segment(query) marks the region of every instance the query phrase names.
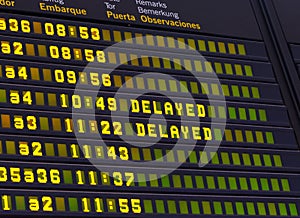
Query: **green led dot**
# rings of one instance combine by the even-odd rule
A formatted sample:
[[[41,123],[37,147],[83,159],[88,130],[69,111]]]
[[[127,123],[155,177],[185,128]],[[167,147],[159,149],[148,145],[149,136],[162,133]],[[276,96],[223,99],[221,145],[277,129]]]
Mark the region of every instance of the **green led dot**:
[[[168,59],[164,58],[163,61],[163,68],[167,69],[171,69],[171,63],[170,59]]]
[[[234,214],[233,209],[232,202],[226,202],[224,203],[225,207],[226,215],[233,215]]]
[[[78,212],[78,203],[77,198],[68,198],[69,210],[72,212]]]
[[[210,92],[208,86],[208,84],[207,83],[203,83],[202,81],[201,86],[202,94],[209,94]]]
[[[279,183],[278,179],[274,178],[271,179],[272,190],[275,191],[280,191],[279,184]]]
[[[70,170],[63,170],[63,176],[65,185],[66,184],[73,184],[72,171]]]
[[[225,70],[226,74],[231,75],[233,75],[233,69],[231,64],[225,64]]]
[[[239,118],[242,120],[247,120],[247,117],[245,108],[240,108],[238,109],[239,113]]]
[[[250,180],[251,190],[256,191],[258,191],[259,190],[258,185],[257,179],[255,178],[250,178]]]
[[[207,184],[207,188],[210,189],[216,189],[214,178],[213,176],[207,176],[206,178]]]
[[[290,187],[288,179],[281,179],[281,182],[283,191],[288,192],[290,192]]]
[[[251,108],[249,110],[250,120],[255,121],[257,120],[256,110]]]
[[[256,138],[257,143],[262,143],[263,145],[264,141],[263,134],[261,131],[255,131],[256,137]]]
[[[266,123],[267,119],[266,111],[262,109],[260,109],[259,112],[259,117],[260,121],[265,121]]]
[[[293,203],[289,203],[290,215],[293,216],[298,216],[298,212],[296,204]]]
[[[214,202],[216,201],[213,202],[214,214],[221,215],[223,215],[223,210],[222,209],[221,202]]]
[[[259,89],[256,87],[252,87],[251,91],[252,90],[253,99],[254,98],[259,99],[260,97]]]
[[[175,201],[171,201],[169,200],[167,201],[168,209],[169,214],[177,214],[177,210],[176,203]]]
[[[167,162],[175,162],[174,151],[172,150],[166,150],[166,156]]]
[[[236,178],[232,177],[230,177],[228,178],[230,190],[237,190],[238,188],[237,187]]]
[[[171,93],[172,92],[178,92],[178,89],[177,84],[175,80],[169,80],[169,85]]]
[[[180,213],[181,214],[189,214],[187,202],[185,201],[179,201]]]
[[[204,185],[203,178],[202,176],[197,176],[195,177],[196,185],[197,189],[204,189]]]
[[[242,94],[244,98],[250,98],[250,94],[249,89],[247,86],[242,86]]]
[[[270,144],[274,144],[274,140],[273,133],[271,132],[267,132],[265,133],[266,135],[267,143]]]
[[[246,203],[248,215],[256,215],[254,204],[253,202],[248,202]]]
[[[222,64],[217,62],[215,62],[215,72],[218,74],[223,74]]]
[[[161,175],[161,179],[162,187],[169,188],[171,187],[169,177],[168,175]]]
[[[266,215],[266,211],[265,204],[261,202],[258,202],[257,205],[258,211],[258,215],[264,215],[265,216]]]
[[[228,129],[225,129],[225,140],[229,142],[233,142],[233,140],[232,131]]]
[[[203,164],[207,164],[208,163],[208,159],[207,152],[203,152],[201,151],[199,152],[200,156],[200,163]]]
[[[177,153],[178,162],[183,163],[185,163],[187,158],[185,154],[185,151],[183,150],[178,150]]]
[[[234,166],[235,165],[241,165],[240,157],[238,153],[232,153],[232,158]]]
[[[277,214],[276,207],[275,203],[270,203],[266,204],[268,205],[269,214],[272,216],[276,216]]]
[[[120,107],[120,111],[124,112],[128,112],[129,109],[128,104],[126,99],[120,99],[120,105],[119,103]]]
[[[150,184],[151,187],[159,187],[158,182],[157,175],[155,174],[149,174]]]
[[[208,106],[208,116],[211,118],[215,118],[216,116],[215,107],[213,106]]]
[[[261,178],[260,181],[262,190],[265,191],[269,191],[270,190],[268,182],[268,179],[264,178]]]
[[[15,142],[13,141],[6,141],[6,153],[9,154],[16,155],[16,149]]]
[[[46,153],[47,156],[55,156],[54,145],[51,143],[45,143]]]
[[[240,215],[245,215],[244,206],[242,202],[236,202],[235,204],[236,206],[237,214]]]
[[[63,197],[55,197],[56,209],[58,211],[62,211],[62,212],[66,211],[65,204],[65,198]]]
[[[274,162],[276,167],[282,167],[283,165],[282,166],[281,156],[279,155],[273,155]]]
[[[226,85],[222,84],[221,87],[222,87],[223,95],[226,97],[230,96],[229,88],[228,85]]]
[[[242,76],[243,74],[242,66],[237,64],[235,64],[235,69],[236,75]]]
[[[278,204],[279,208],[279,214],[282,216],[287,216],[288,215],[286,205],[284,203],[280,203]]]
[[[270,155],[266,154],[263,155],[264,165],[270,167],[272,166],[271,158]]]
[[[142,149],[143,155],[143,160],[146,161],[151,161],[152,159],[151,150],[148,148],[144,148]]]
[[[232,92],[234,97],[240,97],[240,93],[239,88],[237,85],[233,85],[231,86]]]
[[[196,82],[192,82],[190,83],[191,87],[191,92],[194,94],[199,94],[200,93],[199,91],[198,84]]]
[[[0,89],[0,102],[3,103],[7,103],[6,92],[6,90]]]
[[[198,44],[200,52],[201,51],[207,51],[206,44],[204,40],[198,40]]]
[[[25,200],[24,196],[15,196],[16,206],[16,210],[21,211],[25,211],[26,209]]]
[[[158,82],[159,86],[159,90],[162,91],[167,91],[166,81],[162,79],[159,79]]]
[[[249,143],[253,143],[254,141],[254,139],[252,131],[247,130],[245,131],[246,137],[246,141]]]
[[[255,167],[256,166],[262,166],[262,164],[261,159],[259,154],[253,154],[253,159]]]
[[[218,108],[219,118],[226,119],[226,114],[225,107],[223,107],[219,106]]]
[[[214,164],[219,165],[220,163],[218,155],[216,152],[210,152],[211,158],[212,156],[211,160],[212,164]]]
[[[188,161],[190,162],[188,163],[198,163],[198,160],[197,155],[195,151],[191,151],[193,152],[190,152]]]
[[[222,133],[220,129],[215,128],[213,131],[214,133],[214,137],[216,141],[220,141],[224,138],[223,137]]]
[[[156,87],[155,80],[151,78],[147,78],[148,88],[151,90],[156,90]]]
[[[199,203],[196,201],[192,201],[190,202],[191,206],[192,214],[200,214]]]
[[[182,70],[182,64],[180,59],[174,58],[173,61],[174,66],[175,70]]]
[[[233,107],[229,107],[228,110],[229,114],[229,118],[235,120],[237,119],[236,112],[235,108]]]
[[[178,175],[173,175],[172,178],[174,187],[177,188],[182,188],[181,177]]]
[[[201,61],[196,61],[195,59],[194,63],[196,71],[197,72],[203,72],[203,69]]]
[[[130,123],[125,123],[125,131],[127,136],[133,136],[134,134],[133,127],[132,129],[132,124]]]
[[[253,74],[252,67],[248,65],[245,65],[245,68],[246,76],[253,77]]]
[[[193,71],[191,60],[184,59],[184,66],[186,70],[190,72]]]
[[[211,207],[210,202],[206,201],[204,201],[202,202],[203,212],[205,214],[212,214],[211,209]]]
[[[221,155],[222,163],[226,165],[230,165],[230,163],[229,156],[227,152],[221,152]]]
[[[137,175],[138,179],[138,185],[141,187],[146,187],[147,186],[145,174],[138,173]]]
[[[156,207],[157,213],[161,214],[165,214],[165,212],[164,201],[162,200],[155,200]]]
[[[243,135],[241,130],[235,130],[235,135],[237,143],[238,142],[244,142],[244,140]]]
[[[139,149],[137,148],[131,148],[132,160],[136,160],[137,161],[141,160],[140,155]]]
[[[162,150],[160,149],[154,149],[155,160],[161,162],[163,161],[163,157]]]
[[[150,200],[145,200],[143,201],[144,205],[144,208],[143,206],[145,213],[149,214],[153,214],[153,208],[152,201]]]
[[[227,189],[226,182],[224,177],[218,177],[218,188],[223,190]]]
[[[218,84],[211,84],[212,94],[218,96],[220,95],[220,92]]]
[[[187,175],[184,175],[184,187],[187,188],[193,188],[194,187],[193,184],[192,177]]]
[[[180,89],[182,93],[188,93],[188,86],[186,81],[180,81]]]
[[[242,190],[248,190],[248,186],[247,179],[245,177],[241,177],[239,178],[239,182],[241,189]]]

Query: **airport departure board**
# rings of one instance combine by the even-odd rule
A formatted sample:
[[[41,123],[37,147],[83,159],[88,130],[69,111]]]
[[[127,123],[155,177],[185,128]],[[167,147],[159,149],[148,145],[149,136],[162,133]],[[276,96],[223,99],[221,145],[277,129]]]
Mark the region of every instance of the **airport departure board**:
[[[276,0],[184,0],[0,0],[0,217],[26,218],[55,217],[225,217],[299,217],[300,211],[299,86],[300,42],[295,16],[299,15],[296,1]]]

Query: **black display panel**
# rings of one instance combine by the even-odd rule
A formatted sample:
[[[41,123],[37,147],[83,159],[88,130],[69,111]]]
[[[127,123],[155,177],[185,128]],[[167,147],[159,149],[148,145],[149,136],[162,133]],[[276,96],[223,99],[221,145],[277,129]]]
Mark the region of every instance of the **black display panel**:
[[[294,86],[288,87],[289,81],[298,82],[294,79],[285,80],[286,66],[281,62],[280,45],[276,44],[280,33],[273,29],[270,6],[262,1],[215,0],[159,1],[129,0],[86,1],[72,0],[42,0],[38,1],[0,0],[0,217],[11,217],[181,217],[298,217],[300,212],[299,187],[300,177],[298,117],[299,112],[293,103]],[[296,64],[300,59],[297,42],[288,38],[294,37],[294,32],[287,34],[290,48]]]

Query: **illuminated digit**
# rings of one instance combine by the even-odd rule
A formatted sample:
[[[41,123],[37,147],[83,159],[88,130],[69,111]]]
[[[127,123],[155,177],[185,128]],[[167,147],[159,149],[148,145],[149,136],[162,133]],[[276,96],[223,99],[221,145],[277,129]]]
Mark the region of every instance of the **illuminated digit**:
[[[24,33],[30,33],[31,32],[30,23],[28,20],[22,20],[21,23],[21,28]]]
[[[60,57],[59,52],[59,48],[56,46],[50,46],[49,49],[51,58],[58,59]]]
[[[76,74],[74,71],[67,71],[67,79],[68,83],[72,84],[76,84],[77,83]]]
[[[140,199],[131,199],[131,204],[133,213],[140,214],[142,211]]]
[[[23,44],[20,42],[15,42],[13,43],[14,53],[16,55],[20,55],[20,56],[24,55],[23,48]]]
[[[91,84],[94,86],[99,86],[100,84],[99,75],[100,74],[96,73],[91,72],[90,75]]]
[[[6,41],[1,41],[1,50],[3,54],[11,54],[11,50],[10,43]]]
[[[108,148],[108,152],[107,150],[108,157],[114,160],[116,160],[117,155],[116,154],[115,147],[113,146],[109,147]]]
[[[114,135],[122,135],[123,134],[122,131],[122,124],[119,122],[113,122]]]
[[[37,197],[30,197],[29,200],[29,209],[32,211],[39,211],[40,207],[39,206],[39,202]]]
[[[64,108],[68,108],[68,103],[67,105],[68,101],[68,95],[64,94],[61,94],[60,97],[61,103],[61,107]]]
[[[106,61],[106,59],[104,51],[96,51],[97,61],[100,63],[105,63]]]
[[[16,116],[14,118],[14,127],[17,129],[24,129],[24,121],[22,117]]]
[[[15,70],[13,66],[7,66],[5,67],[6,77],[10,79],[15,79],[16,73],[15,75]]]
[[[113,172],[114,184],[114,185],[119,187],[122,186],[123,186],[123,178],[121,173],[119,172]]]
[[[44,27],[45,25],[45,31],[47,35],[53,36],[55,34],[54,29],[54,27],[52,23],[45,23]]]
[[[28,77],[27,72],[27,68],[24,66],[20,67],[18,69],[18,75],[20,79],[27,80]]]
[[[98,199],[100,198],[96,198],[94,199],[95,203],[95,208],[97,213],[102,213],[103,212],[102,207],[102,200]]]
[[[2,208],[4,211],[8,211],[11,210],[10,203],[10,196],[6,195],[3,195],[2,198]]]
[[[27,128],[30,130],[36,130],[37,128],[37,122],[35,117],[33,116],[27,116]]]
[[[66,120],[65,118],[65,128],[66,132],[70,133],[73,132],[73,127],[72,129],[73,125],[72,119],[67,118]]]
[[[110,123],[107,121],[101,121],[101,125],[100,123],[102,130],[102,134],[106,135],[110,135],[111,134],[110,127]]]
[[[77,109],[80,109],[82,107],[82,103],[81,98],[79,95],[72,95],[72,106]]]
[[[34,181],[34,174],[32,169],[26,169],[25,167],[24,172],[24,181],[27,183],[33,183]]]
[[[81,133],[85,133],[86,131],[85,124],[85,120],[79,119],[77,122],[78,132]]]
[[[11,90],[10,93],[10,100],[11,104],[20,104],[20,96],[18,92],[19,91]]]
[[[97,99],[96,104],[97,109],[104,110],[105,110],[104,98],[102,97],[101,97]]]
[[[83,212],[87,213],[90,212],[89,207],[88,200],[90,199],[86,198],[82,198],[82,202]]]
[[[52,184],[60,184],[61,180],[60,179],[60,174],[59,170],[55,169],[51,169],[50,172],[50,179]]]
[[[98,28],[91,28],[91,33],[93,41],[94,40],[100,40],[100,32]]]
[[[57,69],[54,71],[55,77],[55,81],[58,83],[64,83],[65,81],[64,76],[64,72],[61,70]]]
[[[88,29],[87,27],[79,26],[80,36],[82,39],[88,39],[89,38]]]
[[[32,105],[32,101],[31,92],[29,91],[24,91],[23,94],[23,103],[30,105]]]
[[[37,169],[38,182],[42,184],[48,183],[47,182],[47,171],[44,169]]]
[[[108,109],[111,111],[116,111],[117,110],[117,106],[116,99],[114,98],[109,98],[107,99],[108,105]]]
[[[95,59],[94,55],[94,51],[90,49],[84,49],[85,53],[85,57],[86,61],[90,62],[94,62]]]
[[[119,204],[120,212],[123,213],[127,213],[125,214],[129,213],[128,199],[124,199],[120,198],[119,200]]]
[[[121,147],[119,148],[120,158],[122,160],[129,160],[128,149],[125,147]]]
[[[78,145],[74,144],[71,145],[71,150],[72,158],[79,158],[78,149]]]
[[[43,156],[42,150],[42,146],[41,143],[37,142],[32,142],[33,157],[34,156]]]
[[[20,155],[24,156],[28,156],[29,154],[29,147],[27,143],[25,142],[20,142],[19,145],[19,151]]]
[[[85,158],[90,159],[91,157],[91,147],[88,145],[84,145],[83,148],[83,153]]]
[[[71,58],[71,52],[70,48],[66,47],[63,47],[61,48],[62,54],[63,59],[70,60]]]
[[[8,177],[7,176],[7,171],[5,167],[0,167],[0,182],[7,182]]]
[[[84,184],[84,172],[80,170],[79,170],[77,171],[76,172],[77,184],[82,185]]]
[[[9,19],[9,25],[10,29],[12,32],[16,32],[19,31],[18,22],[16,19]]]
[[[10,169],[10,173],[11,181],[15,183],[19,183],[21,180],[20,172],[20,168],[15,168],[11,167]]]
[[[44,196],[42,197],[43,207],[43,211],[50,212],[54,211],[53,210],[52,203],[52,198],[49,196]]]
[[[112,83],[111,85],[111,78],[109,74],[102,74],[102,82],[105,87],[111,87]]]
[[[0,18],[0,30],[5,31],[7,28],[6,21],[3,17],[1,20]]]
[[[93,171],[89,171],[88,175],[89,175],[90,186],[91,185],[97,185],[96,181],[97,177],[97,173]]]
[[[62,24],[58,24],[56,25],[57,31],[57,35],[61,37],[65,37],[66,35],[66,29],[64,25]]]
[[[127,180],[126,185],[127,187],[128,185],[128,187],[132,185],[134,181],[134,174],[130,172],[125,172],[126,182]]]

